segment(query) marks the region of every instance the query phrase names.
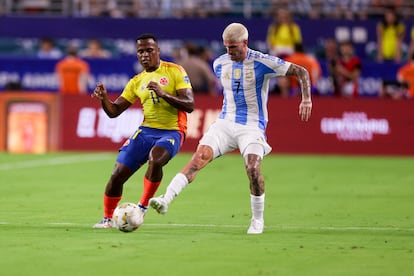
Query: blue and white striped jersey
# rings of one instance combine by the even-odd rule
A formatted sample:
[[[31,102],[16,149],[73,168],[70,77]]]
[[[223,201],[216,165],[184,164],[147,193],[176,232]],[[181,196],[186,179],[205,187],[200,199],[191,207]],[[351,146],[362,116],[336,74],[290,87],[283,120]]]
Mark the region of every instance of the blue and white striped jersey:
[[[222,110],[218,118],[230,120],[243,125],[254,125],[265,131],[268,120],[268,111],[267,106],[269,90],[269,79],[273,77],[285,75],[291,63],[283,60],[277,57],[268,55],[248,48],[247,58],[241,62],[236,62],[232,61],[227,53],[222,55],[215,60],[213,64],[213,68],[216,75],[221,82],[224,96]]]

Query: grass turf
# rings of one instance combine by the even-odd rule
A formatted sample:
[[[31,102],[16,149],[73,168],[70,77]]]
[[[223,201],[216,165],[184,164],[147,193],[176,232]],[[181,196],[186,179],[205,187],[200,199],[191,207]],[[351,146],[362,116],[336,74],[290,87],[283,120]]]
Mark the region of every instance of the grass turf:
[[[271,155],[265,158],[262,170],[266,180],[265,233],[261,235],[246,235],[250,218],[249,188],[242,160],[238,155],[227,155],[213,162],[201,172],[197,178],[173,203],[164,217],[149,209],[144,225],[134,233],[125,233],[112,229],[94,229],[90,227],[102,217],[102,197],[104,186],[112,170],[115,156],[111,153],[58,153],[42,155],[11,155],[3,153],[0,157],[0,265],[3,275],[149,275],[314,275],[411,275],[414,270],[414,173],[414,158],[379,157]],[[143,168],[125,184],[123,201],[138,201],[142,189]],[[191,156],[180,153],[164,170],[164,180],[157,194],[162,193],[168,182]]]

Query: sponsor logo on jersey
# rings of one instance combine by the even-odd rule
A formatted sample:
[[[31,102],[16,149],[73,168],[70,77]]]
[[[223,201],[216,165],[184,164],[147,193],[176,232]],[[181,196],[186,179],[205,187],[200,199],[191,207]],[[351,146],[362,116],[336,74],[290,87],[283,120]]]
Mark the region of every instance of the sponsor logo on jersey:
[[[245,74],[246,79],[253,79],[253,71],[247,71]]]
[[[231,79],[230,76],[230,74],[228,73],[224,73],[222,78],[225,79]]]

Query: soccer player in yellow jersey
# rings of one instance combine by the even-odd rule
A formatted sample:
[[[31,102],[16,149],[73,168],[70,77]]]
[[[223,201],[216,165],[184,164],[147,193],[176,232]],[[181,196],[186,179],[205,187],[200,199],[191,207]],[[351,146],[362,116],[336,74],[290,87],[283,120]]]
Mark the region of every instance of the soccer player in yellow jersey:
[[[163,168],[178,152],[184,140],[187,127],[187,120],[186,113],[192,112],[194,107],[193,91],[186,72],[180,65],[160,60],[160,52],[156,36],[149,34],[144,34],[137,38],[137,58],[145,70],[134,77],[128,82],[120,96],[114,102],[108,98],[106,89],[102,83],[98,83],[91,97],[100,100],[103,109],[110,118],[117,117],[139,99],[144,113],[144,120],[137,130],[124,144],[120,149],[112,175],[106,185],[103,199],[104,205],[104,212],[103,219],[93,226],[96,228],[112,228],[112,213],[121,199],[124,183],[143,165],[148,161],[148,165],[144,180],[144,190],[138,205],[140,209],[139,221],[134,221],[135,224],[142,224],[147,208],[149,199],[153,196],[160,184],[163,174]]]

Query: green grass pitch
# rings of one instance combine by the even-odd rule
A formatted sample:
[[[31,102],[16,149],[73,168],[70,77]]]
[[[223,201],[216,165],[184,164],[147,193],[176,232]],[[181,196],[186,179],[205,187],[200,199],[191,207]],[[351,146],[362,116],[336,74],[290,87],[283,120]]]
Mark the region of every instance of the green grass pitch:
[[[414,158],[398,157],[270,155],[265,158],[262,169],[266,182],[265,231],[264,235],[246,235],[250,214],[249,188],[242,159],[238,154],[224,156],[208,165],[171,205],[167,214],[162,216],[151,210],[147,213],[145,223],[134,233],[124,233],[114,229],[92,229],[92,225],[102,217],[102,192],[114,165],[115,153],[82,153],[72,152],[40,155],[20,155],[0,154],[0,267],[2,275],[210,275],[393,275],[414,275]],[[141,193],[145,166],[125,184],[123,201],[137,202]],[[163,193],[168,182],[191,156],[181,153],[164,168],[164,180],[157,194]]]

